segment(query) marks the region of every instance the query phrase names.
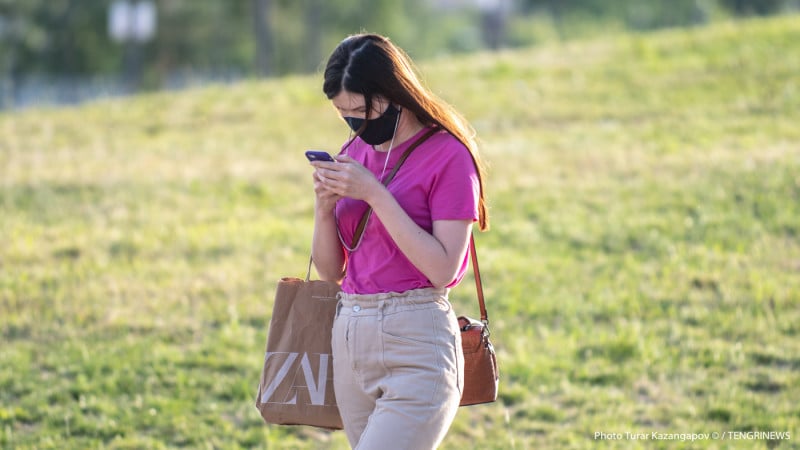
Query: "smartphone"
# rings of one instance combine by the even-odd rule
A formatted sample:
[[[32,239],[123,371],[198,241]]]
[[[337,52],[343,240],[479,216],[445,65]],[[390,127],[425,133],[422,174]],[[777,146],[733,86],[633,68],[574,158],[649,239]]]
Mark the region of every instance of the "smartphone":
[[[309,150],[304,153],[309,161],[324,161],[335,162],[334,158],[328,153],[324,151],[314,150]]]

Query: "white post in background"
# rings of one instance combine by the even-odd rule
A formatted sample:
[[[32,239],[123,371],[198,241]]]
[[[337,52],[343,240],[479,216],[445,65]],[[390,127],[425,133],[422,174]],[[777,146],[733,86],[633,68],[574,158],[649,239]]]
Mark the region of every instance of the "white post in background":
[[[157,14],[154,0],[114,0],[110,5],[108,17],[108,31],[111,39],[125,46],[123,57],[123,79],[128,88],[136,90],[140,83],[142,72],[142,46],[155,36],[157,26]]]

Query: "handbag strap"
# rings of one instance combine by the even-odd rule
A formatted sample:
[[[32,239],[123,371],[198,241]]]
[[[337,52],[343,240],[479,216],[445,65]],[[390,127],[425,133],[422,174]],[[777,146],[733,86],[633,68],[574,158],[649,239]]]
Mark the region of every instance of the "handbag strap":
[[[470,245],[471,263],[473,270],[480,313],[480,318],[488,334],[488,313],[486,308],[482,283],[473,233],[470,236]],[[404,153],[383,184],[387,186],[394,177],[401,166],[413,151],[423,142],[438,131],[438,127],[434,127],[415,141]],[[369,207],[362,217],[357,227],[353,238],[351,247],[355,248],[365,228],[372,209]],[[311,263],[309,262],[309,276]]]
[[[470,236],[470,246],[471,262],[473,269],[479,306],[481,322],[483,322],[486,328],[488,328],[488,315],[485,304],[482,282],[480,273],[473,233]]]
[[[421,144],[439,130],[438,126],[434,126],[410,145],[408,149],[403,154],[387,177],[383,182],[384,186],[388,186],[402,165],[413,151]],[[357,227],[352,240],[351,248],[355,248],[357,245],[360,238],[364,231],[372,210],[370,206],[362,216]]]

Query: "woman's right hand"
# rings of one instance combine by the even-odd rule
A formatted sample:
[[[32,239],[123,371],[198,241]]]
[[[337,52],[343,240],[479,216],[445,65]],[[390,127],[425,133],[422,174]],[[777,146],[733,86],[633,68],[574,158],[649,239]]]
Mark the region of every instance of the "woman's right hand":
[[[321,179],[319,169],[315,169],[312,175],[314,184],[314,189],[316,196],[316,209],[322,212],[332,212],[335,207],[336,202],[342,197],[329,189]]]

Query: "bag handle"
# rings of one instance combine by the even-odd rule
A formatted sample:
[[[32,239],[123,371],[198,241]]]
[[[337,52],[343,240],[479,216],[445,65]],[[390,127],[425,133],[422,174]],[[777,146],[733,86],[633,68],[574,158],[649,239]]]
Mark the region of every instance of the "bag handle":
[[[410,155],[417,147],[434,134],[439,131],[438,127],[434,126],[422,136],[412,143],[409,147],[403,154],[387,177],[383,182],[384,186],[388,186],[402,165]],[[364,213],[359,222],[352,240],[351,248],[355,249],[364,231],[372,211],[370,206]]]

